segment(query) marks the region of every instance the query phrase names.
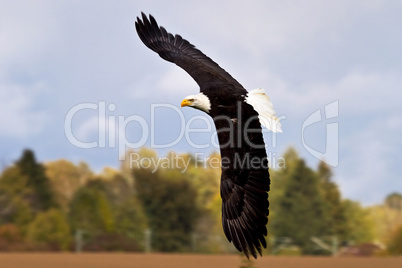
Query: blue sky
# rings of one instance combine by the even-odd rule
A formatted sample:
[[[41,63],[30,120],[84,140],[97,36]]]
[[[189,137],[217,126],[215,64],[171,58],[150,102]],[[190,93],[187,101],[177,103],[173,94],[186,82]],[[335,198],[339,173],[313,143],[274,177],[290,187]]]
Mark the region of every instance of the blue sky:
[[[210,122],[200,111],[180,108],[180,102],[185,96],[198,93],[198,86],[187,74],[175,65],[165,62],[141,43],[134,29],[134,21],[141,11],[153,14],[159,23],[173,33],[178,33],[195,45],[230,73],[247,89],[264,88],[273,102],[277,115],[282,116],[283,133],[277,135],[265,134],[268,150],[274,158],[281,155],[288,146],[294,146],[311,167],[315,167],[321,155],[334,165],[334,179],[340,186],[343,196],[368,205],[381,202],[386,195],[394,191],[402,192],[401,167],[402,151],[402,68],[401,1],[204,1],[0,1],[0,159],[3,167],[17,159],[24,148],[32,148],[41,162],[65,158],[75,162],[87,161],[95,171],[105,166],[119,167],[121,135],[129,142],[150,146],[152,132],[156,144],[168,144],[180,137],[183,123],[188,128],[201,128],[205,130]],[[213,129],[181,138],[176,144],[157,149],[161,156],[172,150],[179,152],[211,152],[217,150],[213,145]],[[79,109],[71,118],[71,130],[75,138],[82,142],[98,142],[94,148],[78,148],[66,135],[66,117],[73,108]],[[161,108],[151,104],[167,104],[172,106]],[[201,148],[194,148],[194,144],[210,144]],[[144,135],[144,121],[148,128],[148,134]],[[315,117],[321,115],[321,120],[311,123]],[[151,125],[152,112],[154,121]]]

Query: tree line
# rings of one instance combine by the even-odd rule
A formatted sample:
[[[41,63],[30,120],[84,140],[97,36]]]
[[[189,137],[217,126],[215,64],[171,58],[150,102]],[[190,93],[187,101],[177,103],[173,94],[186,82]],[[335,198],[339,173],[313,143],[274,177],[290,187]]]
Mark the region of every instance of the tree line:
[[[155,151],[144,148],[136,152],[141,159],[148,159],[148,165],[130,166],[130,161],[122,161],[119,169],[106,168],[96,175],[85,162],[75,164],[65,159],[43,163],[38,162],[33,151],[25,150],[17,161],[3,170],[0,176],[0,251],[73,251],[78,249],[86,251],[144,251],[218,253],[235,252],[233,246],[227,242],[221,227],[220,172],[219,166],[208,162],[220,157],[215,153],[201,164],[190,154],[177,155],[173,151],[164,159],[169,162],[179,157],[184,161],[162,167],[156,166],[158,156]],[[330,254],[327,249],[317,246],[313,238],[323,241],[336,238],[338,247],[373,242],[384,244],[390,254],[402,254],[402,195],[398,193],[389,194],[382,204],[365,208],[355,201],[344,199],[332,177],[332,170],[322,161],[315,170],[310,168],[294,149],[290,148],[283,155],[285,166],[277,170],[271,169],[270,213],[268,227],[268,253],[283,254],[290,248],[299,254]]]

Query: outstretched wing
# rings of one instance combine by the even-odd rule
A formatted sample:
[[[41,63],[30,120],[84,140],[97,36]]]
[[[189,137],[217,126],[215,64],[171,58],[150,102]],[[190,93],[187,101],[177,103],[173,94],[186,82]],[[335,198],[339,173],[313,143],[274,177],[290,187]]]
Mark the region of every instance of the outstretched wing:
[[[246,93],[246,91],[233,77],[212,60],[204,54],[193,45],[179,35],[173,35],[167,32],[164,27],[159,27],[154,17],[150,15],[148,20],[146,15],[142,12],[142,20],[137,17],[137,21],[134,23],[138,34],[143,43],[149,48],[157,53],[164,59],[174,63],[184,69],[198,84],[201,90],[209,88],[213,86],[218,88],[220,84],[230,85],[233,91],[239,91],[239,93]]]
[[[214,120],[217,129],[222,161],[221,189],[222,205],[222,221],[224,232],[229,241],[233,243],[238,250],[244,252],[247,257],[251,254],[256,258],[257,252],[261,255],[262,247],[266,247],[265,237],[267,233],[266,223],[267,225],[269,211],[268,192],[270,188],[270,178],[268,170],[268,162],[263,139],[262,130],[258,119],[258,115],[251,106],[243,102],[237,105],[241,105],[242,112],[239,119],[234,120],[230,120],[220,117]]]

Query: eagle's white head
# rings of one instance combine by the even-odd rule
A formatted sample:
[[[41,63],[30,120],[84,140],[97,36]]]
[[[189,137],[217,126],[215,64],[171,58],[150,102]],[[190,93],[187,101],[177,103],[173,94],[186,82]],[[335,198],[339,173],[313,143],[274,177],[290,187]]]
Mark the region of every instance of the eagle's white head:
[[[196,95],[190,95],[185,98],[181,103],[181,107],[187,106],[204,111],[204,112],[209,113],[209,112],[211,108],[211,104],[209,99],[205,94],[201,93],[200,93]]]

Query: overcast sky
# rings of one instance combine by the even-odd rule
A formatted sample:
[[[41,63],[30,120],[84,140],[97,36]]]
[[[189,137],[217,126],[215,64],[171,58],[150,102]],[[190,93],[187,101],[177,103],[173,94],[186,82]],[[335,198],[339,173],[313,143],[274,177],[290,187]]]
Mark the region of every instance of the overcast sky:
[[[0,1],[0,158],[3,167],[16,161],[24,148],[32,148],[41,162],[65,158],[74,162],[85,161],[98,171],[105,166],[117,167],[124,145],[140,145],[151,146],[152,138],[157,151],[163,156],[171,150],[179,152],[206,153],[217,151],[216,140],[208,126],[212,122],[202,112],[187,108],[180,109],[180,102],[185,96],[198,93],[198,86],[186,73],[176,66],[163,60],[141,43],[134,29],[134,21],[141,11],[152,14],[169,32],[180,35],[195,45],[231,74],[248,90],[260,87],[264,88],[274,104],[277,115],[282,118],[283,134],[264,134],[272,164],[290,146],[294,146],[314,169],[322,157],[334,167],[334,179],[340,186],[343,196],[368,205],[381,202],[386,195],[394,191],[402,192],[402,87],[402,1],[371,0],[351,1],[88,1]],[[203,128],[203,133],[185,133],[186,129]]]

